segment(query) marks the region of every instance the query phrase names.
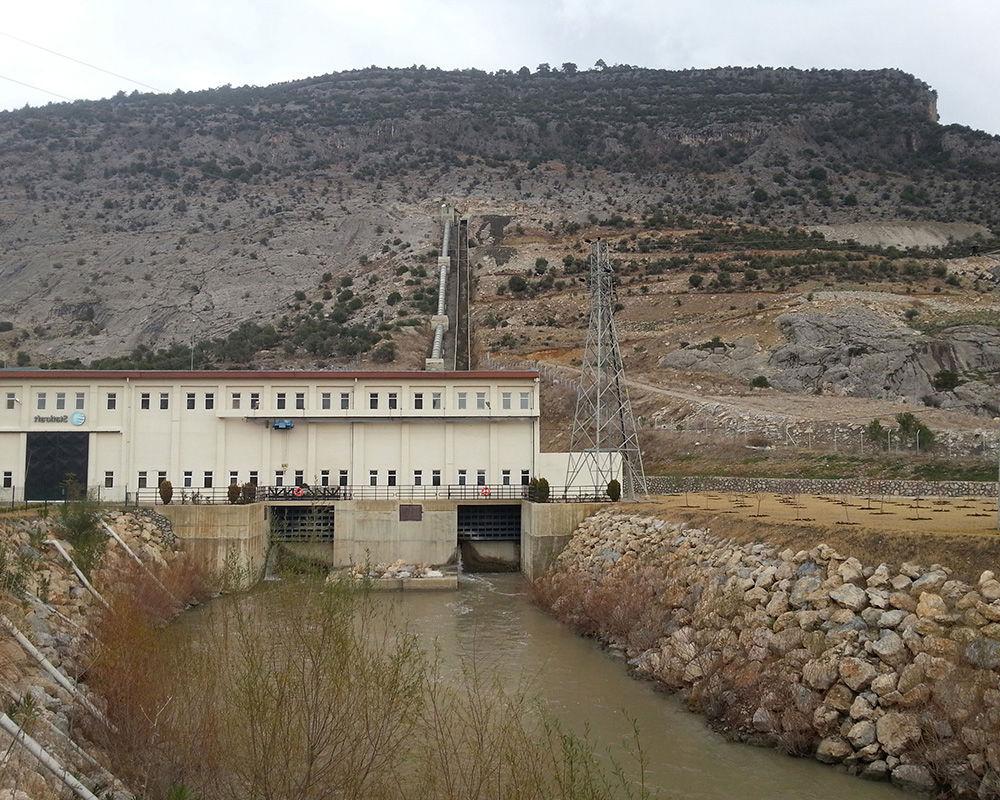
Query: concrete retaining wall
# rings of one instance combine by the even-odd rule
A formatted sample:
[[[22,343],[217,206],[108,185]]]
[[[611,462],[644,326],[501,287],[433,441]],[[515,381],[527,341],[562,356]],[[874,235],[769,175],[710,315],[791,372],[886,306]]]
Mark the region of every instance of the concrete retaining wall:
[[[170,521],[173,532],[185,550],[211,570],[221,572],[230,567],[235,567],[243,571],[248,578],[256,577],[263,568],[268,544],[268,525],[264,504],[243,505],[172,505],[158,506],[156,510]]]
[[[820,479],[689,476],[651,476],[647,479],[652,494],[668,494],[686,491],[695,492],[712,491],[738,493],[756,493],[873,496],[886,495],[912,497],[996,497],[998,489],[995,481],[934,481],[858,479]]]
[[[524,502],[522,506],[521,529],[521,572],[531,580],[542,575],[548,567],[565,547],[581,522],[607,505],[602,503],[539,504]]]

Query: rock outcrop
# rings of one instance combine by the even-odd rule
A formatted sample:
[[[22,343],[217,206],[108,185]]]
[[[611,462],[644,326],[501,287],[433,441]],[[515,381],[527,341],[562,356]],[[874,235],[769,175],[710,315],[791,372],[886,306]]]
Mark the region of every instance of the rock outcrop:
[[[537,589],[540,601],[563,620],[625,652],[634,671],[682,693],[692,707],[708,715],[715,725],[735,736],[840,765],[867,779],[887,779],[910,790],[945,789],[954,797],[1000,798],[1000,671],[1000,584],[992,572],[984,572],[974,587],[953,578],[945,565],[865,565],[824,545],[801,551],[717,539],[705,531],[652,518],[603,512],[584,522]]]

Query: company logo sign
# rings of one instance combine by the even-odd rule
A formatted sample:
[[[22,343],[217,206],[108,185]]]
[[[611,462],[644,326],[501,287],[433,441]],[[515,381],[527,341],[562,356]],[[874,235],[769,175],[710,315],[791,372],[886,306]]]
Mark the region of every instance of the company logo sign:
[[[83,425],[86,421],[86,416],[82,411],[77,411],[70,415],[69,420],[71,424],[75,426],[79,426]]]
[[[49,423],[62,424],[69,423],[75,426],[81,426],[85,424],[86,420],[86,415],[82,412],[78,411],[68,415],[37,415],[32,419],[36,423]]]

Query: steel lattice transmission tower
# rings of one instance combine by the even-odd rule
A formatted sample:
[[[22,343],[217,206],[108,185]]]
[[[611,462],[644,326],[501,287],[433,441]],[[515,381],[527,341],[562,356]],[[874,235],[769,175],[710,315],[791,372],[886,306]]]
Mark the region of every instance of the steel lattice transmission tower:
[[[579,476],[586,476],[598,486],[604,486],[614,478],[620,479],[623,497],[649,494],[643,466],[635,419],[631,407],[614,317],[616,302],[612,268],[606,242],[599,240],[592,244],[589,262],[589,281],[591,297],[590,318],[577,397],[566,483],[571,486]],[[620,475],[617,462],[620,454]]]

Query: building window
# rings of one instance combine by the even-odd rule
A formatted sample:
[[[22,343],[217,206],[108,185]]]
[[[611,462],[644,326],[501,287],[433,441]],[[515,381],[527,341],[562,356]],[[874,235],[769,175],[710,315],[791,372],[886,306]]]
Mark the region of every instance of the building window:
[[[140,398],[140,408],[143,410],[149,410],[150,406],[150,393],[141,393]]]
[[[510,410],[512,406],[512,392],[503,392],[501,396],[502,400],[502,410]]]
[[[477,392],[476,397],[476,406],[477,410],[485,410],[487,406],[486,397],[486,392]]]
[[[327,392],[323,392],[321,395],[321,406],[322,410],[330,410],[332,406],[332,397],[331,393]]]
[[[191,488],[193,485],[193,471],[185,471],[183,474],[183,486],[186,488]]]
[[[117,404],[117,395],[113,392],[108,392],[106,400],[106,404],[107,410],[112,411],[116,410]]]
[[[422,470],[414,470],[413,475],[413,486],[422,486]]]
[[[390,392],[388,395],[388,409],[393,410],[398,409],[398,395],[394,392]]]
[[[138,474],[138,478],[137,485],[139,489],[144,489],[148,488],[148,479],[146,471],[140,471]]]
[[[295,406],[296,410],[305,410],[305,394],[301,392],[295,394]]]
[[[284,472],[281,470],[275,470],[274,483],[275,487],[280,487],[284,485]]]
[[[229,471],[229,485],[239,485],[239,475],[238,471]]]
[[[486,485],[486,471],[481,469],[477,471],[477,479],[476,481],[477,485],[482,486]]]
[[[338,480],[340,486],[344,487],[348,486],[348,470],[340,470]]]
[[[521,472],[521,485],[525,486],[529,485],[530,481],[530,471],[524,468]]]
[[[340,406],[341,410],[348,410],[350,407],[350,393],[340,393]]]
[[[529,410],[531,407],[531,396],[529,392],[520,392],[520,410]]]
[[[233,392],[231,395],[231,408],[234,410],[239,410],[241,406],[241,393],[237,392]]]
[[[432,486],[441,486],[441,471],[437,469],[432,470]]]
[[[4,471],[2,478],[2,488],[9,489],[13,487],[13,477],[11,471]]]
[[[114,471],[105,471],[104,476],[104,488],[114,488]]]
[[[442,410],[442,392],[433,392],[432,395],[431,406],[433,410]]]
[[[77,392],[75,395],[75,410],[84,410],[85,406],[85,394],[81,392]]]
[[[502,472],[502,478],[501,483],[505,486],[509,486],[511,482],[511,471],[508,469],[504,469]]]
[[[16,398],[14,393],[7,392],[6,397],[6,410],[12,410],[15,408]]]
[[[320,477],[320,485],[327,488],[330,484],[330,470],[321,470]]]
[[[294,475],[294,486],[304,486],[304,470],[295,470]]]
[[[467,485],[467,470],[461,468],[458,472],[458,485],[463,486]]]
[[[46,410],[46,392],[39,392],[36,396],[36,406],[38,410]]]
[[[203,474],[203,488],[212,488],[214,480],[212,471],[205,471]]]
[[[423,410],[423,393],[414,393],[414,410]]]
[[[378,394],[373,392],[369,394],[369,406],[370,410],[378,410],[379,401]]]
[[[458,409],[463,410],[467,408],[467,393],[463,392],[459,392],[457,396],[457,403]]]
[[[56,395],[56,404],[55,406],[57,410],[64,410],[66,407],[66,400],[65,393],[59,391]]]
[[[259,409],[260,405],[260,394],[257,392],[251,392],[250,395],[250,406],[251,410],[255,410]]]
[[[397,486],[397,474],[396,470],[388,470],[387,477],[387,486]]]
[[[259,474],[257,470],[250,470],[249,473],[249,478],[248,482],[253,486],[257,486],[259,482]]]
[[[286,407],[286,397],[285,393],[277,393],[275,407],[279,410],[284,410]]]
[[[162,410],[169,410],[169,394],[164,392],[160,393],[159,400],[159,408]]]
[[[186,408],[189,410],[194,410],[196,406],[196,397],[195,393],[186,393]]]
[[[205,409],[210,410],[214,409],[215,400],[214,393],[205,393]]]
[[[166,471],[158,471],[157,476],[157,489],[166,479]]]
[[[378,486],[378,470],[369,470],[369,486]]]

